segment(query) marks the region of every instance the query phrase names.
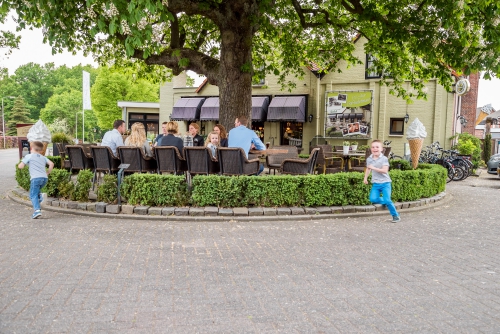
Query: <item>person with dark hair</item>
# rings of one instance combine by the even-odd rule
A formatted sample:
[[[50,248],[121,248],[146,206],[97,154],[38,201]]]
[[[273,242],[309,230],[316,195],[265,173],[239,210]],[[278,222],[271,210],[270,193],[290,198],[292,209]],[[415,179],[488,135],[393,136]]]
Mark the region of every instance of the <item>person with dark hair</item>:
[[[162,125],[162,133],[157,136],[154,141],[154,146],[157,146],[159,144],[160,140],[162,137],[167,135],[167,126],[168,122],[163,122]]]
[[[198,134],[200,129],[200,126],[196,123],[191,123],[189,126],[189,130],[188,137],[189,135],[192,139],[193,146],[204,146],[204,142],[203,137]]]
[[[243,149],[248,159],[249,150],[253,147],[257,150],[262,151],[266,151],[266,146],[262,142],[255,132],[250,129],[245,126],[247,126],[248,120],[246,116],[240,116],[235,119],[235,127],[229,133],[228,143],[228,147],[239,147]],[[263,164],[260,164],[260,168],[257,175],[261,173],[264,168]]]
[[[107,132],[104,134],[101,145],[110,147],[112,151],[116,156],[117,152],[117,147],[124,146],[122,135],[126,130],[125,121],[121,120],[115,120],[114,125],[114,129]]]
[[[178,123],[174,121],[171,121],[166,124],[166,127],[167,135],[162,136],[157,145],[158,146],[173,146],[177,147],[182,157],[183,153],[183,140],[180,138],[175,136],[178,132]]]
[[[228,147],[228,136],[227,132],[225,128],[222,124],[216,124],[213,129],[213,131],[217,132],[219,136],[219,146],[222,147]]]

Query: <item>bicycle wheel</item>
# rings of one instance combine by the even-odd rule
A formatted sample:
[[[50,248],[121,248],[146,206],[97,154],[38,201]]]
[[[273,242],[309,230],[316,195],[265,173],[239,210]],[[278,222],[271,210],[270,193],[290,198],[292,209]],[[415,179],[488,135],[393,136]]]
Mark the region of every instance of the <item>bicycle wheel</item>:
[[[449,163],[447,163],[443,165],[445,166],[443,167],[447,168],[447,178],[446,183],[452,182],[455,171],[454,166]]]
[[[464,179],[464,175],[466,174],[464,170],[460,167],[459,166],[455,166],[454,169],[453,181],[459,181]]]
[[[464,171],[464,179],[471,175],[472,171],[472,170],[464,159],[456,159],[451,162],[454,166],[457,166],[463,169]]]

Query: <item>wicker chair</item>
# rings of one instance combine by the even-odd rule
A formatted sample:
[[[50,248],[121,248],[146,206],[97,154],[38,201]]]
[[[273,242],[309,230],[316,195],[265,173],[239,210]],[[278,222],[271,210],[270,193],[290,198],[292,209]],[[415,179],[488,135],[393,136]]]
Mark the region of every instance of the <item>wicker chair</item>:
[[[107,173],[109,174],[118,172],[119,168],[118,167],[121,163],[120,159],[113,154],[111,148],[107,146],[95,146],[90,146],[91,153],[94,159],[94,185],[97,178],[97,174],[101,172]]]
[[[269,175],[271,172],[272,169],[275,175],[276,174],[276,170],[280,170],[282,162],[286,159],[297,159],[299,158],[298,153],[298,148],[295,146],[291,146],[287,145],[289,146],[274,146],[273,149],[287,149],[288,151],[287,153],[268,155],[266,157],[266,164],[269,170]]]
[[[202,147],[184,147],[184,155],[186,159],[187,165],[187,169],[190,175],[194,175],[203,174],[207,175],[212,174],[217,174],[220,172],[220,168],[218,160],[212,157],[210,148]]]
[[[176,175],[181,174],[188,170],[186,160],[182,156],[179,151],[177,147],[173,146],[156,146],[155,149],[155,153],[158,164],[157,170],[158,174],[167,173],[172,173]]]
[[[94,169],[94,162],[92,157],[90,154],[86,154],[82,146],[78,145],[66,145],[66,151],[68,155],[70,163],[70,175],[75,170]]]
[[[56,146],[59,153],[59,155],[61,158],[61,168],[67,169],[69,170],[71,166],[70,167],[70,162],[67,155],[66,148],[64,148],[68,145],[64,143],[55,143]]]
[[[260,164],[260,160],[256,159],[248,160],[245,153],[242,148],[231,148],[220,147],[218,150],[218,159],[220,163],[220,174],[223,175],[256,175],[259,171]]]
[[[313,174],[315,169],[317,157],[320,150],[320,148],[314,148],[311,153],[308,159],[288,159],[283,161],[281,166],[280,171],[283,174],[301,175],[308,174]]]
[[[157,161],[152,157],[146,156],[143,149],[139,147],[131,146],[121,146],[116,149],[122,164],[129,164],[129,167],[125,171],[125,173],[132,173],[136,172],[143,173],[152,172],[156,172],[157,166]]]
[[[334,173],[341,172],[345,171],[344,160],[342,157],[334,155],[333,151],[332,146],[328,145],[318,145],[311,148],[311,152],[315,148],[319,148],[320,150],[318,153],[315,170],[319,173]]]

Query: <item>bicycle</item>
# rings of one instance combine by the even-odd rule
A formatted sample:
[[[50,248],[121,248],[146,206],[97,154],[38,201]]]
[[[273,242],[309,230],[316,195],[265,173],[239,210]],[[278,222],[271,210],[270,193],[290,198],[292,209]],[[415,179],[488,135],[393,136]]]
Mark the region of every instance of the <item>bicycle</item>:
[[[392,150],[388,153],[390,154],[387,156],[389,160],[404,160],[404,158],[398,155],[396,155]],[[385,140],[383,143],[384,147],[384,150],[389,149],[391,149],[390,143],[391,145],[392,141]]]

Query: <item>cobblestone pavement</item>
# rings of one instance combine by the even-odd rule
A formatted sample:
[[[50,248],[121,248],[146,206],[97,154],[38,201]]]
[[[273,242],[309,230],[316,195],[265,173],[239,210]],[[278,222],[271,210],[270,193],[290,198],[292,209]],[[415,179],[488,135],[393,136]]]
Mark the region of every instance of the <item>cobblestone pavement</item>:
[[[402,223],[390,224],[389,216],[363,217],[313,221],[223,222],[181,222],[137,221],[74,216],[45,211],[41,220],[30,220],[31,208],[10,201],[4,194],[13,187],[14,161],[5,162],[13,150],[0,151],[0,333],[392,333],[500,333],[500,226],[497,215],[500,179],[482,172],[480,176],[449,184],[447,192],[454,197],[444,205],[402,215]]]

